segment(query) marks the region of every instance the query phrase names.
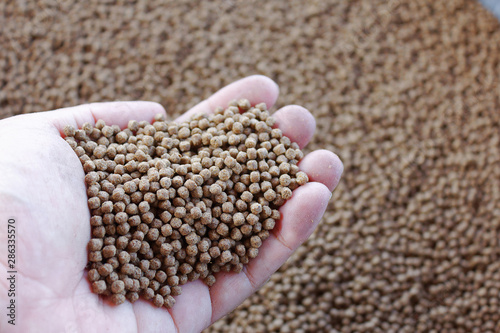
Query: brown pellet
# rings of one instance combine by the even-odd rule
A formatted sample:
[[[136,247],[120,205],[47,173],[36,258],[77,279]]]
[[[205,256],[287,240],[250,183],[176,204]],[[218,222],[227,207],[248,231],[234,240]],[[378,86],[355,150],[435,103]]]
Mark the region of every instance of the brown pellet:
[[[89,241],[88,247],[89,251],[98,251],[102,249],[103,245],[103,240],[100,238],[94,238]]]
[[[105,246],[102,250],[102,256],[105,258],[110,258],[115,256],[116,254],[116,247],[113,245],[107,245],[109,246]]]
[[[97,294],[101,294],[105,292],[107,289],[106,283],[104,280],[100,280],[92,283],[92,291]]]
[[[164,303],[164,297],[162,297],[162,296],[158,294],[153,297],[153,304],[158,307],[162,307]]]
[[[123,281],[119,280],[115,281],[114,281],[111,286],[111,291],[116,294],[120,293],[125,289],[125,285]]]

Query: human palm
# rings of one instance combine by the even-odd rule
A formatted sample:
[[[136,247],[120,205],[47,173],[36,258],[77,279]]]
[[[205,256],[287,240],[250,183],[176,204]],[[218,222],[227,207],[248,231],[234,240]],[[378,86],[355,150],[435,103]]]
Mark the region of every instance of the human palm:
[[[182,287],[182,295],[176,297],[176,303],[172,309],[156,308],[150,302],[141,300],[116,306],[92,292],[86,276],[87,252],[86,247],[90,237],[89,212],[83,170],[79,160],[71,148],[62,138],[62,128],[68,124],[79,127],[86,122],[93,124],[97,118],[124,128],[130,119],[152,121],[154,114],[166,112],[159,104],[147,102],[115,102],[83,105],[54,111],[13,117],[0,121],[0,244],[7,243],[7,222],[9,218],[15,218],[16,236],[16,326],[8,324],[5,314],[1,312],[0,332],[198,332],[229,312],[260,287],[313,231],[321,218],[342,172],[342,165],[337,156],[326,150],[315,151],[305,156],[298,166],[309,175],[310,182],[294,191],[292,196],[280,210],[282,219],[262,246],[257,257],[239,274],[220,272],[216,275],[218,281],[210,288],[200,281],[189,282]],[[270,109],[279,95],[276,84],[264,76],[251,76],[233,83],[194,107],[177,120],[185,120],[197,112],[210,112],[217,106],[226,106],[231,99],[246,98],[253,104],[265,102]],[[311,138],[315,127],[315,120],[308,111],[298,106],[286,106],[275,113],[276,122],[286,136],[303,148]],[[8,304],[7,289],[7,245],[2,245],[0,252],[0,308],[5,309]]]

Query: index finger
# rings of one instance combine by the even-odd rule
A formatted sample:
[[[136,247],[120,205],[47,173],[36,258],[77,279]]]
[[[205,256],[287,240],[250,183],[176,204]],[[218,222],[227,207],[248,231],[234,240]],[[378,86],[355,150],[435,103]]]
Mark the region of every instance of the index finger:
[[[232,100],[236,100],[244,98],[249,100],[251,105],[253,105],[264,102],[268,109],[272,107],[278,98],[279,88],[275,82],[266,76],[258,75],[253,75],[234,82],[226,86],[215,93],[207,99],[194,106],[188,111],[175,120],[177,122],[185,121],[194,115],[200,113],[212,114],[216,107],[227,107]]]

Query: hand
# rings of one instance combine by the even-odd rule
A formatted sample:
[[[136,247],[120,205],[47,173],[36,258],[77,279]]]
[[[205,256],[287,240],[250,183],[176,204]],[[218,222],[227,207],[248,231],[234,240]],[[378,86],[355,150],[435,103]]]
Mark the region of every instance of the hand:
[[[119,306],[113,306],[106,300],[91,292],[90,284],[86,278],[87,244],[90,239],[90,218],[84,181],[84,172],[78,158],[62,137],[62,130],[67,123],[80,128],[85,121],[93,124],[96,119],[103,119],[108,124],[117,124],[124,129],[130,119],[151,121],[156,113],[166,113],[159,104],[148,102],[114,102],[82,105],[48,112],[17,116],[0,121],[0,238],[2,246],[0,250],[0,305],[1,311],[0,332],[41,332],[198,332],[228,313],[263,285],[269,278],[311,234],[321,219],[331,195],[339,180],[343,167],[338,157],[327,150],[317,150],[305,156],[298,166],[309,175],[310,182],[294,191],[292,196],[280,210],[282,219],[262,246],[257,257],[240,273],[218,273],[216,282],[210,289],[200,280],[185,284],[172,309],[156,308],[149,302],[141,299],[133,304],[127,302]],[[225,87],[181,116],[178,120],[185,120],[197,112],[210,112],[217,106],[226,106],[231,99],[248,98],[253,105],[264,101],[270,109],[278,97],[278,87],[272,80],[261,76],[250,76]],[[315,129],[315,121],[312,115],[302,107],[291,105],[278,110],[274,115],[284,134],[303,147],[309,142]],[[16,327],[9,324],[5,315],[8,303],[7,264],[7,220],[11,217],[15,218],[16,242]]]

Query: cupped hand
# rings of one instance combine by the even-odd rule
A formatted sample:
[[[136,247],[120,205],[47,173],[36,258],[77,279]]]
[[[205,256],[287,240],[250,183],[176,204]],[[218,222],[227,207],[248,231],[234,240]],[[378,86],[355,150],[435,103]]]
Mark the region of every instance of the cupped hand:
[[[83,170],[79,159],[62,137],[62,130],[67,123],[80,128],[85,121],[94,124],[97,119],[103,119],[108,124],[116,124],[124,128],[131,119],[152,121],[155,114],[166,112],[161,105],[150,102],[113,102],[82,105],[58,110],[12,117],[0,121],[0,244],[4,244],[0,250],[0,309],[0,332],[198,332],[228,313],[263,285],[269,278],[311,234],[319,222],[344,168],[337,155],[325,150],[316,150],[305,156],[299,163],[299,168],[308,174],[310,182],[294,191],[292,197],[280,208],[281,219],[254,259],[239,274],[220,272],[216,275],[217,281],[210,289],[200,279],[182,286],[182,295],[176,297],[176,303],[172,309],[157,308],[148,301],[141,300],[116,306],[92,292],[86,276],[87,244],[90,239],[89,213]],[[226,106],[232,99],[247,98],[254,105],[264,101],[270,109],[278,97],[278,87],[274,82],[264,76],[250,76],[225,87],[181,116],[175,121],[186,120],[192,115],[199,112],[210,113],[218,106]],[[303,148],[312,137],[315,127],[315,119],[307,110],[299,106],[291,105],[275,111],[276,124],[286,136]],[[7,227],[9,218],[14,219],[16,237],[15,282],[16,325],[9,325],[6,308],[10,301],[8,290],[12,288],[7,279],[8,264],[7,259]]]

